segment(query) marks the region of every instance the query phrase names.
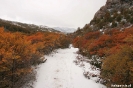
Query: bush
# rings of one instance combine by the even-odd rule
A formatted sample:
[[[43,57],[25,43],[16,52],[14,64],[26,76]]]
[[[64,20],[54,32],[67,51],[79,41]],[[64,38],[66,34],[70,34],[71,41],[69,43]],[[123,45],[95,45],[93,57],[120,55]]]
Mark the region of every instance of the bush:
[[[70,44],[70,39],[66,36],[62,36],[64,35],[61,36],[59,42],[60,40],[60,48],[68,48]]]
[[[114,84],[132,84],[133,82],[133,69],[132,71],[133,65],[133,48],[132,48],[128,46],[123,46],[120,51],[109,56],[103,61],[102,69],[102,73],[101,74],[103,78],[107,81],[107,85]]]
[[[25,77],[33,72],[31,66],[39,64],[44,62],[44,60],[43,58],[39,58],[45,53],[47,54],[53,51],[54,49],[59,48],[59,46],[63,47],[68,47],[70,43],[69,39],[63,34],[54,33],[50,32],[39,32],[32,34],[28,35],[23,33],[17,32],[8,32],[4,31],[4,28],[0,28],[0,88],[16,88],[14,87],[20,85],[16,83],[20,83],[25,80],[24,76]]]

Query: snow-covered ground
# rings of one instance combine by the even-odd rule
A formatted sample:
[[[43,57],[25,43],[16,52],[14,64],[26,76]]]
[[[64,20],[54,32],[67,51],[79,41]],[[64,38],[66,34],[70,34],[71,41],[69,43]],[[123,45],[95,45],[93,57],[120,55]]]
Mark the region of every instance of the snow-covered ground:
[[[47,58],[47,61],[44,63],[38,66],[37,73],[37,79],[34,83],[33,87],[36,88],[107,88],[101,84],[97,83],[94,81],[90,79],[85,78],[83,74],[83,68],[80,67],[73,62],[76,58],[77,56],[76,52],[79,50],[77,48],[69,47],[71,48],[63,49],[59,49],[55,52],[57,53],[53,53],[50,55],[44,57]]]

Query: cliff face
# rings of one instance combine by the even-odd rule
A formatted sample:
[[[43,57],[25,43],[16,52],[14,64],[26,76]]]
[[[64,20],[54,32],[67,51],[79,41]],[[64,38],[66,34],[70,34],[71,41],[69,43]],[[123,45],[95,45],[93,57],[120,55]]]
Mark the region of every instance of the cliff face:
[[[102,31],[106,29],[114,28],[118,27],[116,28],[122,28],[130,26],[132,26],[133,22],[133,0],[107,0],[106,4],[99,9],[99,11],[97,11],[94,17],[91,21],[89,25],[90,25],[90,27],[94,30],[102,30]]]

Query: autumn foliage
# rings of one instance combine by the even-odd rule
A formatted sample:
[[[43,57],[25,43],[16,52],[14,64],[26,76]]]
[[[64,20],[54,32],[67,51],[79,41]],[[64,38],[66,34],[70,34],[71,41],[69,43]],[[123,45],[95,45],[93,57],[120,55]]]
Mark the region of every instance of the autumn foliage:
[[[117,83],[118,84],[132,84],[133,82],[133,70],[132,72],[133,65],[133,48],[132,48],[128,46],[122,46],[119,52],[117,52],[107,57],[107,58],[103,60],[103,65],[102,67],[103,71],[101,73],[102,77],[107,80],[108,85],[109,87],[109,85]]]
[[[15,33],[9,32],[7,32],[3,29],[5,28],[0,28],[0,88],[18,88],[23,85],[21,80],[23,80],[22,78],[26,76],[26,75],[31,73],[32,71],[31,65],[35,65],[40,63],[40,57],[51,52],[55,49],[60,48],[65,45],[66,47],[69,45],[68,42],[66,46],[65,41],[65,40],[69,41],[65,35],[57,33],[47,32],[39,32],[32,34],[26,34],[18,32],[13,32]],[[15,86],[18,85],[20,86]],[[63,38],[63,42],[62,40]]]
[[[96,66],[102,69],[101,72],[101,77],[106,80],[107,84],[109,85],[113,83],[116,84],[132,84],[133,82],[133,70],[132,72],[133,64],[133,28],[132,26],[131,28],[129,28],[121,30],[117,29],[107,30],[103,33],[99,31],[97,31],[89,32],[82,36],[78,36],[73,40],[73,44],[74,46],[79,48],[80,49],[80,53],[84,55],[90,57],[88,58],[93,59],[94,56],[96,56],[96,59],[94,62]],[[101,58],[101,63],[99,64],[95,61],[99,58]]]

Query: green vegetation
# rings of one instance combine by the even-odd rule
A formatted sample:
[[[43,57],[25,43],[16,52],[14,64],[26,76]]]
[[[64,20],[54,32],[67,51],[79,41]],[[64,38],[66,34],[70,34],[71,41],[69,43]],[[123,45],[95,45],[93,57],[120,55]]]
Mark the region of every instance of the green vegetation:
[[[102,15],[101,18],[94,17],[92,21],[91,19],[90,25],[93,25],[94,26],[93,30],[96,30],[94,31],[101,29],[116,28],[118,27],[119,29],[122,25],[123,27],[127,25],[125,24],[130,24],[131,23],[132,25],[133,21],[132,22],[133,14],[133,10],[131,9],[123,9],[125,8],[121,9],[120,11],[115,11],[115,10],[110,12],[108,11],[104,12],[106,13]],[[110,26],[107,25],[110,23],[112,23],[112,25]],[[126,21],[123,21],[124,18]]]

